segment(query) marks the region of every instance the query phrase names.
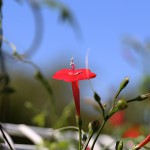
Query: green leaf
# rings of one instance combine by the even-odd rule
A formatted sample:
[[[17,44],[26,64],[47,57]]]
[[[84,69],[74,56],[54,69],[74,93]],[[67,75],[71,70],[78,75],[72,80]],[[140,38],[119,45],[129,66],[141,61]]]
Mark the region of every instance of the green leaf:
[[[67,125],[68,119],[72,114],[73,111],[72,111],[74,107],[73,103],[72,103],[68,105],[63,109],[63,111],[61,115],[56,122],[54,126],[56,128],[57,128]]]
[[[40,126],[44,126],[45,125],[45,121],[46,113],[44,112],[42,112],[38,114],[32,119],[32,122]]]

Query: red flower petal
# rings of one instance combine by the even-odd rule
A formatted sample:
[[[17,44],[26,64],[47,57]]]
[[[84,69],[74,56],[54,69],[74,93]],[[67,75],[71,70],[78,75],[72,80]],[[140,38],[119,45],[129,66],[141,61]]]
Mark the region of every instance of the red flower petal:
[[[79,88],[78,81],[74,81],[76,82],[72,82],[72,88],[74,99],[76,110],[78,116],[80,116],[80,95]]]
[[[92,72],[88,69],[80,69],[76,70],[68,69],[64,69],[57,71],[53,76],[53,78],[59,80],[63,80],[67,82],[72,82],[80,80],[87,80],[93,78],[97,77],[96,76],[96,74]]]

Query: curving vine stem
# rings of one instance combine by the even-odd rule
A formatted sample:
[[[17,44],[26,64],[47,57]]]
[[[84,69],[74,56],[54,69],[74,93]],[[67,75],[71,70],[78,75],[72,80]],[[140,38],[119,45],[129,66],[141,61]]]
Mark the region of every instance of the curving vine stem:
[[[2,39],[3,35],[2,22],[2,8],[3,2],[4,1],[0,0],[0,38],[1,36],[0,43],[0,121],[4,122],[6,117],[6,114],[9,113],[5,111],[8,111],[9,103],[9,98],[7,94],[5,93],[7,90],[9,86],[9,76],[8,76],[5,64],[5,60],[4,53],[2,49],[2,45],[3,43]]]

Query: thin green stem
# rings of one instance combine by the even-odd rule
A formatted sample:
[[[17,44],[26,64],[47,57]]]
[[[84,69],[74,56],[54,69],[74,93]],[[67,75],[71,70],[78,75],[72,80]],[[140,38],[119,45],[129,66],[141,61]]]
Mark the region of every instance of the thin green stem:
[[[50,105],[49,111],[50,109],[50,117],[51,125],[53,126],[57,117],[56,112],[55,106],[55,102],[53,96],[53,92],[51,87],[47,80],[41,72],[38,66],[36,65],[32,62],[28,60],[24,59],[24,57],[23,57],[17,53],[16,47],[11,43],[9,43],[6,39],[5,42],[9,44],[12,48],[14,52],[13,55],[14,53],[14,57],[15,57],[22,62],[25,63],[29,64],[36,70],[35,77],[43,86],[47,91],[50,97],[50,103],[49,107]]]
[[[97,102],[101,109],[103,117],[104,120],[105,118],[105,111],[104,107],[101,102],[101,97],[94,91],[93,90],[94,94],[94,98],[96,102]]]
[[[105,110],[101,102],[99,102],[99,105],[102,111],[103,119],[105,119]]]
[[[123,89],[119,89],[114,98],[113,104],[113,108],[115,106],[117,99],[119,95],[122,90]]]
[[[50,111],[50,117],[51,121],[50,119],[51,123],[52,127],[53,126],[57,117],[56,113],[55,102],[53,97],[53,93],[50,85],[47,80],[41,72],[42,71],[38,70],[37,71],[35,75],[36,79],[40,82],[41,82],[41,83],[43,86],[47,91],[50,97],[50,106],[49,104],[50,108],[49,107]]]
[[[115,104],[115,106],[111,108],[108,114],[107,114],[100,127],[95,138],[91,148],[91,150],[93,150],[96,142],[100,134],[108,119],[112,116],[117,112],[120,110],[118,108]]]
[[[139,98],[135,98],[133,99],[127,100],[127,103],[138,101],[143,101],[138,99]]]
[[[107,119],[105,119],[101,125],[95,138],[92,145],[91,150],[93,150],[96,142],[103,128],[107,121]]]
[[[83,149],[82,148],[82,120],[80,116],[76,116],[76,120],[79,131],[79,144],[78,142],[79,145],[78,146],[79,150]]]
[[[89,135],[86,141],[87,142],[85,142],[83,147],[82,150],[86,150],[87,147],[91,139],[94,134],[94,132],[93,132],[90,134]]]
[[[82,141],[81,143],[82,139],[82,131],[80,125],[79,128],[79,150],[81,150],[82,146]]]
[[[150,98],[150,93],[146,93],[148,94],[143,94],[135,98],[128,100],[127,99],[127,103],[133,102],[136,101],[142,101],[148,99],[146,98]]]
[[[3,42],[2,38],[3,36],[3,29],[2,25],[3,21],[2,23],[3,19],[2,10],[3,4],[3,0],[0,0],[0,77],[1,85],[0,89],[1,93],[0,98],[0,115],[1,113],[0,120],[3,122],[5,122],[5,118],[8,116],[6,115],[10,113],[8,112],[9,108],[9,95],[5,93],[6,89],[9,88],[9,84],[10,80],[8,74],[7,75],[6,63],[3,50],[2,48]]]
[[[49,131],[52,132],[58,132],[66,130],[71,130],[69,129],[74,130],[80,131],[79,130],[79,128],[75,126],[65,126],[67,127],[63,127],[55,130],[53,131]],[[81,131],[82,133],[86,133],[82,130]]]
[[[9,45],[10,45],[13,50],[13,54],[15,58],[16,58],[20,61],[22,62],[30,65],[36,70],[35,77],[43,86],[47,91],[50,97],[50,103],[49,107],[50,105],[49,111],[50,109],[50,119],[52,126],[53,126],[57,117],[56,112],[55,106],[55,102],[53,96],[53,92],[51,87],[47,80],[41,72],[38,66],[36,65],[32,62],[28,60],[24,59],[24,57],[17,53],[16,47],[11,43],[4,39],[5,42]]]

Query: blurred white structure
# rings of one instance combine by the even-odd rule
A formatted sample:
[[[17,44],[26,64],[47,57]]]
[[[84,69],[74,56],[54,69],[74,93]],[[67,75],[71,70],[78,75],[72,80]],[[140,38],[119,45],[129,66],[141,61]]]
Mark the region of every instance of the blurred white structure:
[[[29,126],[22,124],[18,125],[14,124],[2,124],[4,131],[4,132],[7,137],[7,138],[13,149],[14,150],[48,150],[48,148],[44,147],[43,140],[44,139],[50,139],[53,137],[54,137],[60,141],[65,139],[68,140],[78,140],[78,132],[70,131],[62,132],[56,131],[50,128],[45,128]],[[94,150],[100,150],[106,147],[110,150],[114,150],[115,148],[115,143],[116,141],[111,137],[107,135],[100,135],[98,140],[95,145]],[[11,137],[12,136],[24,137],[30,140],[33,144],[34,145],[22,144],[18,144],[14,143]],[[6,141],[5,140],[5,144],[0,143],[0,150],[9,150],[9,146],[8,146]],[[72,144],[69,150],[76,150],[74,146]],[[92,144],[93,140],[92,138],[90,143],[89,144],[89,148]],[[4,140],[2,135],[0,132],[0,139]],[[37,147],[38,144],[38,149]]]

